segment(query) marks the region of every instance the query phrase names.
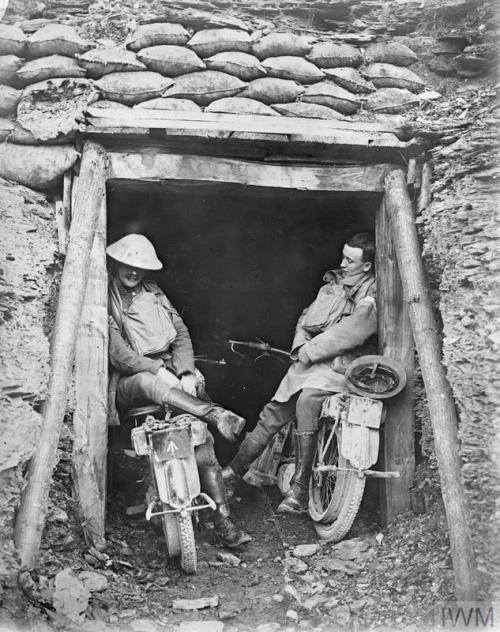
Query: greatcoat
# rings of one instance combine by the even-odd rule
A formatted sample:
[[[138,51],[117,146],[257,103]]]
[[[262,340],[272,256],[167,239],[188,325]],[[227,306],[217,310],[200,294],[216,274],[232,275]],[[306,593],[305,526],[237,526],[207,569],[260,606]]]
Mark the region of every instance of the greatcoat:
[[[362,355],[376,353],[374,337],[377,331],[376,282],[372,271],[344,279],[342,270],[329,270],[324,276],[325,285],[321,287],[314,302],[302,312],[297,324],[291,352],[292,359],[296,360],[299,349],[303,349],[311,363],[307,365],[297,361],[291,365],[272,399],[278,402],[287,402],[294,394],[303,389],[317,389],[332,392],[342,392],[347,390],[344,374],[349,362]]]
[[[192,344],[188,330],[178,313],[156,283],[152,281],[144,281],[132,291],[120,286],[112,279],[110,283],[109,292],[110,313],[109,318],[109,358],[112,369],[108,391],[108,425],[116,425],[120,424],[116,406],[116,392],[120,378],[143,372],[154,374],[163,366],[169,369],[178,377],[184,374],[196,374]]]

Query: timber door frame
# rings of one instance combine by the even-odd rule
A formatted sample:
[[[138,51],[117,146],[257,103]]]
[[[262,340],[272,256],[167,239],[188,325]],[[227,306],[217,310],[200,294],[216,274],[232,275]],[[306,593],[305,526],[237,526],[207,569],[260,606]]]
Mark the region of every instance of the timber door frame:
[[[95,235],[85,294],[85,303],[78,331],[76,351],[76,382],[77,396],[75,436],[76,484],[84,531],[91,542],[103,538],[106,502],[107,404],[107,319],[106,226],[106,181],[120,179],[156,182],[164,180],[191,180],[201,182],[222,182],[287,189],[357,193],[381,193],[382,199],[375,220],[377,285],[378,291],[379,352],[400,361],[407,370],[408,385],[401,394],[385,403],[386,417],[380,462],[384,470],[401,470],[401,479],[381,479],[381,517],[384,525],[392,521],[394,517],[410,508],[409,488],[412,484],[415,464],[414,451],[414,415],[412,407],[412,389],[414,364],[413,341],[383,197],[386,176],[401,165],[388,163],[344,165],[328,164],[300,162],[277,164],[207,155],[173,153],[166,147],[148,147],[143,144],[119,149],[113,144],[107,147],[87,139],[83,146],[82,160],[90,150],[104,153],[104,168],[98,167],[93,174],[100,184],[94,189],[99,198],[89,203],[99,205],[99,217]],[[77,186],[83,179],[81,174],[76,178],[75,209],[85,213],[85,205],[81,203],[87,193]],[[97,344],[98,353],[91,353]]]

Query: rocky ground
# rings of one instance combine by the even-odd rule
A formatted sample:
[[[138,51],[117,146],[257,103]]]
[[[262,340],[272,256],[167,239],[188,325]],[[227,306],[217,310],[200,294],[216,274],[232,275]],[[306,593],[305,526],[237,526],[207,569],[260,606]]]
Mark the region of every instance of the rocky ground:
[[[141,515],[126,517],[126,507],[140,499],[141,484],[127,486],[128,491],[115,497],[108,510],[108,546],[103,552],[86,546],[73,516],[70,489],[71,463],[63,449],[51,495],[51,507],[37,572],[22,573],[23,614],[18,613],[13,599],[0,626],[1,630],[67,630],[71,632],[157,632],[168,631],[267,632],[309,630],[321,632],[376,630],[429,630],[433,624],[436,606],[452,596],[452,573],[443,510],[438,498],[426,497],[427,513],[403,515],[389,530],[382,530],[367,502],[346,539],[337,545],[318,542],[308,516],[286,517],[274,513],[280,496],[276,488],[255,489],[244,484],[232,501],[233,517],[254,539],[240,550],[230,552],[215,544],[211,530],[197,529],[198,573],[190,577],[181,571],[176,560],[168,560],[163,539]],[[26,596],[30,605],[26,611]]]

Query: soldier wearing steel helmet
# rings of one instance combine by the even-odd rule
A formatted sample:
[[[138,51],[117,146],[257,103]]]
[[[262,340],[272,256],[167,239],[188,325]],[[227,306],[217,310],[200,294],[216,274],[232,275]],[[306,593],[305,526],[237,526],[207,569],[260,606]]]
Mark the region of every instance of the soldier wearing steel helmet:
[[[119,423],[117,408],[124,410],[131,407],[152,402],[160,404],[168,402],[173,390],[177,389],[196,397],[203,386],[203,377],[195,367],[192,343],[188,330],[178,313],[155,281],[145,279],[146,272],[163,268],[152,244],[144,235],[130,234],[107,247],[107,254],[113,261],[109,287],[109,357],[112,368],[109,391],[110,399],[111,423]],[[249,541],[250,537],[234,525],[229,517],[229,507],[225,495],[220,466],[215,455],[212,435],[207,431],[208,440],[195,450],[202,490],[214,499],[216,506],[214,517],[215,533],[223,544],[232,548]],[[215,418],[216,427],[224,434],[225,426],[218,423],[224,419]]]

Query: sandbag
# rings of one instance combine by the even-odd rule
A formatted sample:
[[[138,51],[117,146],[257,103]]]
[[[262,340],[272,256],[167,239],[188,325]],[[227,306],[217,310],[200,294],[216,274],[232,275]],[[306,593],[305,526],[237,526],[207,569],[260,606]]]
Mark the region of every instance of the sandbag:
[[[268,105],[279,103],[286,103],[294,101],[302,95],[304,91],[304,87],[294,81],[282,79],[266,77],[252,81],[248,85],[240,94],[239,96],[257,100]]]
[[[298,102],[279,104],[273,104],[272,106],[276,111],[285,116],[319,119],[326,119],[345,120],[344,116],[335,110],[326,106],[312,103],[306,103],[298,101]]]
[[[74,58],[60,55],[51,55],[51,56],[39,58],[28,62],[19,69],[16,74],[19,81],[22,85],[26,85],[52,78],[65,77],[83,77],[87,74],[85,68],[80,67],[78,63]]]
[[[252,51],[255,56],[261,60],[271,57],[284,56],[297,56],[302,57],[308,54],[313,47],[306,37],[289,32],[285,33],[274,32],[266,35],[254,43],[252,47]]]
[[[22,57],[25,53],[27,38],[21,29],[13,25],[5,24],[0,24],[0,55],[14,55],[20,57]]]
[[[0,116],[8,116],[16,114],[17,106],[19,101],[21,97],[22,92],[10,86],[0,84]]]
[[[0,177],[12,180],[35,190],[46,190],[55,187],[60,181],[64,173],[73,166],[78,158],[78,154],[72,145],[56,146],[31,146],[3,143],[0,155]]]
[[[34,58],[45,57],[56,54],[73,57],[77,54],[82,54],[92,48],[92,43],[80,37],[74,28],[68,25],[50,24],[35,32],[29,39],[27,43],[29,56]]]
[[[91,50],[81,55],[77,55],[78,62],[88,71],[88,76],[94,79],[98,79],[107,74],[118,72],[134,72],[146,70],[146,66],[138,59],[135,53],[118,46],[113,46],[109,47],[102,47]]]
[[[364,106],[368,110],[375,112],[389,114],[398,114],[418,105],[419,101],[418,97],[413,94],[409,90],[397,88],[381,88],[368,96]]]
[[[0,142],[8,141],[15,144],[30,145],[34,145],[38,143],[38,139],[30,132],[17,123],[16,119],[0,118]],[[65,141],[62,138],[52,139],[53,140],[44,141],[44,144],[48,144],[52,145],[56,144],[60,144]]]
[[[139,25],[127,39],[125,43],[127,48],[136,52],[144,48],[160,45],[171,45],[182,46],[186,44],[190,38],[190,34],[182,25],[174,23],[153,23],[147,24]]]
[[[327,42],[319,42],[314,45],[310,53],[305,57],[310,61],[321,68],[352,67],[357,67],[363,63],[363,56],[360,50],[350,44],[344,43],[337,43],[329,41]]]
[[[402,44],[395,42],[380,42],[370,44],[365,51],[365,56],[368,62],[372,63],[376,62],[393,64],[400,66],[407,66],[417,61],[418,59],[417,55],[408,47]]]
[[[219,99],[210,104],[205,110],[205,112],[223,113],[256,115],[279,116],[279,113],[268,106],[258,101],[243,97],[231,97],[227,98]]]
[[[170,45],[159,45],[150,47],[144,48],[138,53],[138,57],[148,69],[160,73],[169,77],[174,77],[206,69],[205,63],[197,56],[195,52],[185,47]]]
[[[314,103],[332,108],[344,114],[350,114],[354,113],[359,109],[361,104],[359,100],[355,95],[341,87],[328,81],[324,81],[307,87],[302,98],[303,102]]]
[[[222,52],[205,59],[207,69],[222,71],[235,76],[244,81],[250,81],[266,76],[266,71],[258,59],[254,56],[247,53],[230,51],[232,52]]]
[[[352,93],[359,94],[369,93],[375,91],[375,86],[369,81],[365,79],[359,71],[351,67],[341,67],[337,68],[324,69],[325,75],[327,80],[332,81],[336,84]]]
[[[16,126],[16,120],[4,117],[0,117],[0,142],[7,140],[10,134],[12,134]]]
[[[280,56],[278,57],[271,57],[264,60],[262,64],[266,71],[268,76],[271,77],[294,80],[304,84],[319,82],[325,77],[325,73],[309,61],[299,57],[289,56]]]
[[[211,56],[221,52],[230,51],[249,52],[251,49],[251,44],[250,35],[245,31],[237,29],[223,28],[207,29],[199,31],[193,35],[187,44],[196,54],[203,58]]]
[[[24,89],[17,110],[17,119],[19,124],[34,135],[38,142],[60,142],[72,140],[79,129],[78,121],[82,118],[83,112],[87,107],[98,99],[99,94],[92,81],[80,78],[55,78],[32,84]]]
[[[425,83],[419,76],[407,68],[384,63],[374,63],[365,68],[363,71],[364,76],[371,80],[377,88],[384,88],[391,87],[408,89],[413,92],[421,92],[425,87]]]
[[[23,64],[24,60],[14,55],[9,54],[9,55],[0,56],[0,84],[12,86],[16,86],[18,85],[16,73]]]
[[[137,72],[119,72],[107,74],[95,82],[99,90],[105,99],[117,101],[126,105],[133,105],[157,97],[161,96],[163,92],[173,84],[172,80],[152,71],[139,71]]]
[[[159,97],[154,99],[148,100],[134,106],[134,109],[148,109],[181,112],[202,112],[202,108],[193,101],[188,99]]]
[[[242,91],[247,84],[236,77],[218,71],[207,70],[180,76],[176,79],[175,84],[163,93],[164,97],[186,98],[195,101],[198,105],[205,106],[217,99],[234,96]]]

